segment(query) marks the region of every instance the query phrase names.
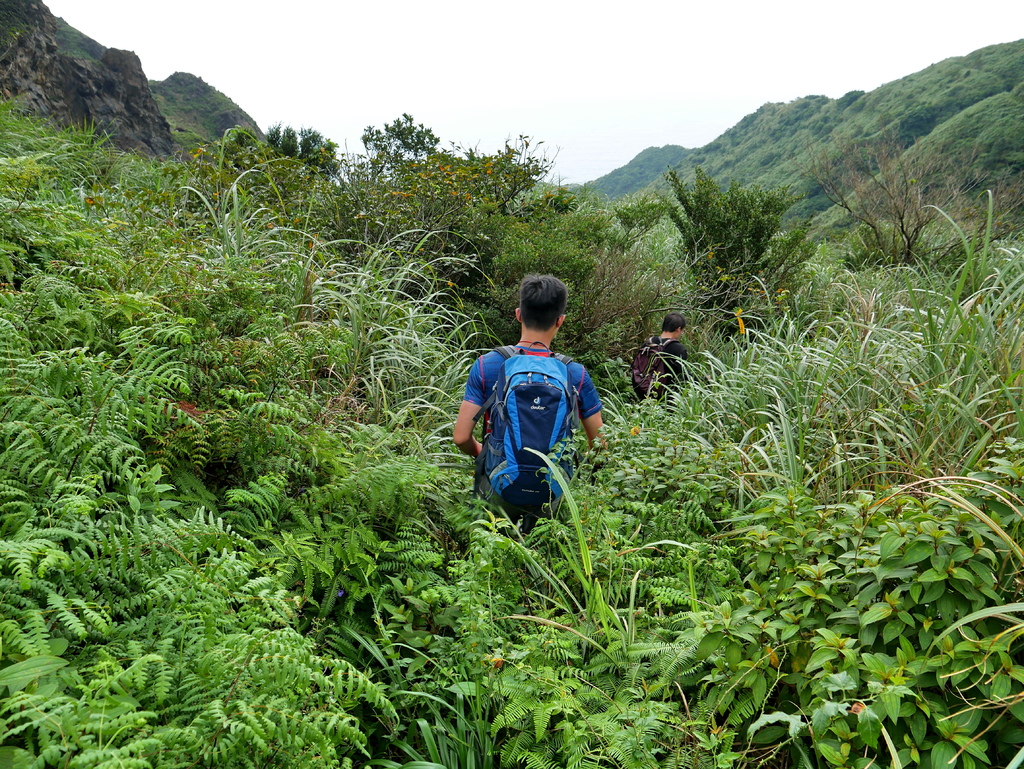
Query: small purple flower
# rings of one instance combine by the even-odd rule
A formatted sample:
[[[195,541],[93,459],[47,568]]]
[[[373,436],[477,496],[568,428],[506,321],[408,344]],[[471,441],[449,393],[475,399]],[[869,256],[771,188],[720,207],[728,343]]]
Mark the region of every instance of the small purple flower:
[[[339,598],[344,596],[345,595],[345,591],[343,589],[339,589],[337,592],[337,597]]]

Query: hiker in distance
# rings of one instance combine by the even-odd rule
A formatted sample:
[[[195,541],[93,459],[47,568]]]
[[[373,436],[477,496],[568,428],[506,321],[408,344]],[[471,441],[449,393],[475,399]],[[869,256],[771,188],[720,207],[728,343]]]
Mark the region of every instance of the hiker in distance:
[[[639,398],[661,398],[671,386],[685,383],[688,379],[684,362],[688,356],[687,349],[678,341],[686,325],[686,319],[679,312],[670,312],[663,319],[661,335],[647,338],[631,364],[631,377],[634,389]]]
[[[568,290],[562,281],[550,275],[528,275],[521,280],[519,302],[515,314],[522,327],[518,343],[493,350],[478,358],[470,369],[464,396],[453,430],[453,441],[462,452],[476,458],[474,495],[501,509],[525,535],[539,518],[556,512],[564,491],[551,475],[543,459],[528,449],[552,456],[568,478],[572,476],[574,456],[570,446],[573,430],[581,423],[591,448],[603,424],[600,399],[588,374],[581,364],[551,351],[551,343],[565,319]],[[482,443],[474,437],[474,426],[481,416],[485,417]]]

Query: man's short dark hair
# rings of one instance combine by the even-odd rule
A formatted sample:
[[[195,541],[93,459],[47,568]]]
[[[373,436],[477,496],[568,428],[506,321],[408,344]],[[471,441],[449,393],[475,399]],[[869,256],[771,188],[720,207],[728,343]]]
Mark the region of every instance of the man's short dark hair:
[[[519,300],[520,317],[524,326],[532,330],[545,331],[555,326],[558,318],[564,314],[566,309],[568,293],[566,285],[559,279],[550,275],[527,275],[521,280]]]
[[[670,333],[686,327],[686,320],[679,312],[670,312],[664,318],[661,331]]]

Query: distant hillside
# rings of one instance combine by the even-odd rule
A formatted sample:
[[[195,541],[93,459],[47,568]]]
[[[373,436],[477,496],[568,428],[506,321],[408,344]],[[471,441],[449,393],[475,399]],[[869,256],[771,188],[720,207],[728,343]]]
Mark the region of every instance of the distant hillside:
[[[619,197],[643,188],[665,173],[666,169],[676,166],[684,162],[688,155],[698,151],[675,145],[668,145],[661,147],[651,147],[644,150],[626,165],[609,173],[590,184],[611,197]]]
[[[265,136],[253,119],[228,97],[196,76],[188,73],[178,72],[162,81],[150,81],[149,85],[158,105],[172,127],[172,135],[179,144],[188,147],[217,140],[230,128],[238,126],[251,130],[261,140],[265,140]]]
[[[767,185],[787,184],[806,195],[796,215],[810,215],[830,208],[830,201],[800,173],[814,148],[845,139],[860,140],[879,136],[883,130],[896,133],[907,146],[920,139],[917,151],[948,151],[968,147],[977,152],[976,166],[981,175],[1024,174],[1024,41],[989,46],[962,57],[951,58],[866,93],[855,90],[838,99],[810,95],[785,104],[767,103],[709,144],[697,149],[669,146],[645,150],[626,165],[589,184],[613,198],[651,186],[662,186],[665,169],[673,167],[686,179],[698,165],[718,180]]]

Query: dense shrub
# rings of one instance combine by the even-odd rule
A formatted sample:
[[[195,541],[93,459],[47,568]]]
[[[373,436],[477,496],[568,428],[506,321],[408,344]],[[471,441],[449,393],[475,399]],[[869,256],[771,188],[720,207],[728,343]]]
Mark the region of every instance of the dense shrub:
[[[796,226],[784,232],[781,228],[782,217],[798,198],[785,188],[763,189],[755,185],[744,187],[733,181],[725,191],[698,166],[692,185],[686,183],[673,171],[667,177],[679,207],[670,209],[669,214],[682,236],[682,258],[694,282],[694,305],[706,312],[728,311],[751,306],[770,307],[778,292],[791,286],[803,262],[809,258],[813,248],[806,238],[806,225]]]
[[[845,506],[822,506],[798,492],[770,494],[758,502],[737,536],[747,590],[698,616],[693,637],[699,642],[697,656],[711,664],[703,680],[710,703],[729,725],[758,743],[789,743],[796,762],[813,752],[829,766],[865,767],[898,761],[901,766],[946,766],[952,761],[966,768],[1007,765],[1017,752],[1022,733],[1020,643],[999,605],[1019,600],[1019,582],[1007,576],[1020,572],[1024,555],[1009,533],[1019,526],[1018,497],[982,480],[966,479],[916,483],[877,499],[866,495]],[[1009,462],[992,465],[999,477],[1018,489],[1022,468],[1018,452]]]

